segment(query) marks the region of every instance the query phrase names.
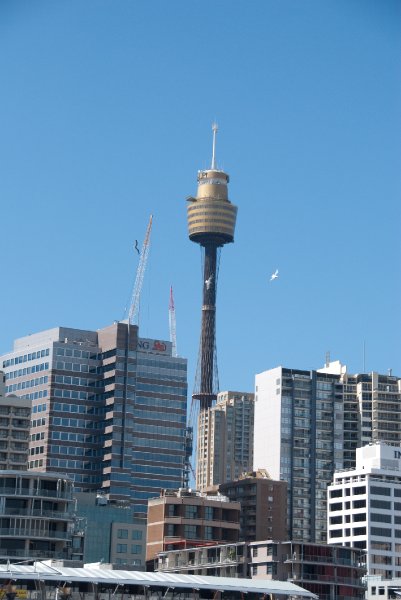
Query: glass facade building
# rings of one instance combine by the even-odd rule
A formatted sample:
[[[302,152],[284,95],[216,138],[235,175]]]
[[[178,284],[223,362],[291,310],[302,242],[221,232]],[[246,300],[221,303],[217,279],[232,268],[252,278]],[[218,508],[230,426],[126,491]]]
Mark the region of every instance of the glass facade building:
[[[59,327],[16,340],[13,351],[0,357],[0,366],[4,371],[6,379],[6,392],[32,400],[32,416],[30,433],[29,468],[40,471],[55,471],[65,473],[72,477],[77,491],[102,491],[109,499],[128,500],[133,502],[139,514],[146,515],[148,497],[158,496],[160,488],[177,488],[181,486],[183,478],[187,396],[187,359],[172,356],[171,342],[139,338],[137,327],[122,321],[95,332]]]

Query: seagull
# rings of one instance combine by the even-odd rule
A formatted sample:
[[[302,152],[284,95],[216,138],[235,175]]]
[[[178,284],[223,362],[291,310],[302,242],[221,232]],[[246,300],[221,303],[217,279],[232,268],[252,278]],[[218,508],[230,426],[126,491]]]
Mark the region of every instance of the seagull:
[[[209,290],[212,282],[213,280],[213,274],[211,274],[209,278],[205,281],[206,289]]]
[[[140,253],[140,251],[138,245],[138,240],[135,240],[135,249],[138,253],[139,255]]]
[[[272,281],[278,278],[278,269],[276,269],[276,270],[271,276],[270,281]]]

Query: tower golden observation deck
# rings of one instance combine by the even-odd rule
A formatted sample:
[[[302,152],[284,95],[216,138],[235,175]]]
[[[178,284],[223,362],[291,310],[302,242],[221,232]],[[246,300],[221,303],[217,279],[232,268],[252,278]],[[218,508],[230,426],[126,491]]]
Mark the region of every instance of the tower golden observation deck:
[[[237,209],[228,199],[228,188],[229,176],[223,171],[212,168],[211,170],[198,171],[198,187],[197,196],[188,198],[187,212],[188,222],[189,238],[196,243],[203,245],[211,243],[220,246],[234,241],[234,234],[236,221]]]
[[[187,209],[189,236],[190,240],[203,246],[213,246],[217,248],[234,241],[234,233],[236,221],[237,209],[228,199],[228,189],[229,175],[223,171],[216,168],[216,162],[215,157],[217,124],[213,123],[212,127],[213,133],[213,145],[211,169],[198,171],[198,188],[196,197],[189,197]]]

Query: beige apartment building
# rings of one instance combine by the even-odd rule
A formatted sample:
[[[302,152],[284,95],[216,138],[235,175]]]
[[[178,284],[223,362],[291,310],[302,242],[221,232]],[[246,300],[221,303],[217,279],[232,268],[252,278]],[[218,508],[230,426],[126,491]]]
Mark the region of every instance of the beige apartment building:
[[[217,394],[217,401],[215,405],[200,412],[198,419],[196,482],[197,489],[203,491],[216,491],[220,484],[237,479],[242,473],[251,471],[253,467],[254,397],[253,393],[225,391]]]

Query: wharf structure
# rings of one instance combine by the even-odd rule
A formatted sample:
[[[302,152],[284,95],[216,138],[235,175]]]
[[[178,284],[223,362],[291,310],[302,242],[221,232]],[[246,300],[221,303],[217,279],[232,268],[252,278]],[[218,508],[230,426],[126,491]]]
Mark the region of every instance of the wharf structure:
[[[137,600],[148,600],[157,598],[189,600],[241,600],[245,594],[249,600],[263,600],[267,598],[281,600],[291,600],[295,598],[308,598],[317,600],[317,596],[299,586],[289,582],[263,580],[255,581],[246,579],[168,574],[109,569],[101,565],[86,565],[82,568],[65,567],[50,561],[46,563],[37,562],[32,565],[14,565],[0,564],[0,584],[7,600],[12,600],[16,597],[28,600],[123,600],[128,597]]]
[[[378,441],[401,444],[401,378],[377,373],[350,375],[341,363],[337,361],[328,363],[321,370],[311,371],[278,367],[256,375],[255,390],[254,469],[265,468],[274,479],[287,481],[288,487],[288,518],[289,540],[322,543],[327,542],[327,487],[332,481],[334,471],[355,468],[356,447]]]
[[[102,492],[110,500],[128,501],[135,507],[135,516],[146,518],[147,498],[159,495],[160,489],[169,488],[176,489],[182,484],[185,452],[186,405],[187,395],[187,359],[172,356],[172,342],[139,337],[138,327],[125,320],[96,331],[58,327],[16,340],[12,351],[0,357],[0,366],[5,372],[6,394],[14,394],[32,402],[29,469],[65,473],[72,477],[77,492]]]
[[[212,161],[210,169],[198,171],[198,188],[196,197],[188,197],[187,202],[188,231],[190,240],[200,245],[203,255],[202,307],[201,331],[198,364],[194,393],[192,397],[193,404],[199,406],[198,433],[197,471],[197,487],[202,490],[207,486],[207,462],[204,458],[201,439],[207,428],[208,411],[216,401],[219,386],[218,381],[216,346],[216,297],[220,250],[225,245],[234,241],[234,233],[236,221],[237,209],[228,199],[228,186],[229,178],[228,174],[216,167],[215,148],[217,125],[213,124],[213,146]]]

